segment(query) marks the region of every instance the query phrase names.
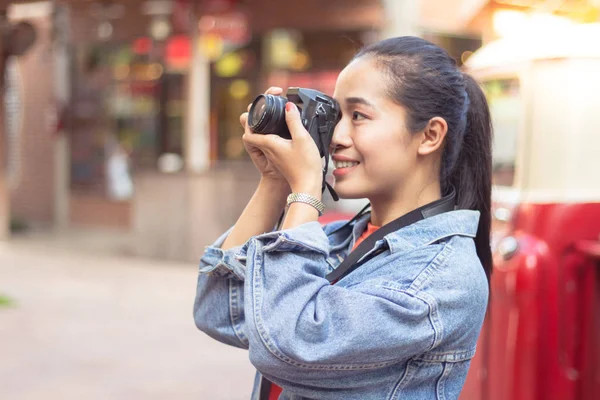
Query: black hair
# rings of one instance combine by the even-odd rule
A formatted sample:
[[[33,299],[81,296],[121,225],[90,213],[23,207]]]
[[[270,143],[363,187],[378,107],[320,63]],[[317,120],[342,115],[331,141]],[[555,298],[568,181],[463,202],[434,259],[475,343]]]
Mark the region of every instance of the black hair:
[[[433,117],[442,117],[449,127],[446,135],[440,171],[440,179],[443,195],[447,194],[453,185],[456,191],[458,208],[476,210],[480,212],[480,219],[475,241],[478,256],[488,277],[492,270],[492,257],[490,245],[491,212],[492,160],[492,127],[489,109],[485,95],[474,78],[460,70],[456,62],[446,51],[432,43],[417,37],[406,36],[387,39],[368,46],[358,52],[354,59],[369,56],[373,58],[390,80],[389,95],[393,101],[407,109],[407,127],[410,132],[416,133],[424,129]]]

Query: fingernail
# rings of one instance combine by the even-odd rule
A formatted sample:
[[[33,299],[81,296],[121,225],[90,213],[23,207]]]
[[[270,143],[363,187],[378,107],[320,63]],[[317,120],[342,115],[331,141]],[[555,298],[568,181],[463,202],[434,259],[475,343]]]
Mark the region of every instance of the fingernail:
[[[294,103],[290,102],[286,103],[286,111],[289,112],[293,112],[297,109]]]

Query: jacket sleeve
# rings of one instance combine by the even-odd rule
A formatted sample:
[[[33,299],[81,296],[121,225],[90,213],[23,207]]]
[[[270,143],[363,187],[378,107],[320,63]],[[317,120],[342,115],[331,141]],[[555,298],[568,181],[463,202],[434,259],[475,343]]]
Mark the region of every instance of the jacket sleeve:
[[[247,331],[251,361],[259,371],[273,380],[292,387],[308,381],[315,384],[318,379],[328,379],[354,372],[383,368],[432,349],[439,340],[430,319],[435,317],[435,300],[421,293],[408,291],[381,281],[369,281],[347,288],[330,284],[326,277],[329,242],[319,224],[315,222],[284,231],[268,233],[252,239],[245,251],[246,258],[245,307],[247,315]]]
[[[248,341],[245,331],[244,298],[244,282],[246,270],[243,260],[238,254],[242,247],[236,247],[226,250],[220,248],[231,231],[224,233],[213,245],[207,247],[200,261],[199,273],[197,283],[197,287],[193,310],[195,323],[199,329],[218,341],[240,348],[248,348]]]

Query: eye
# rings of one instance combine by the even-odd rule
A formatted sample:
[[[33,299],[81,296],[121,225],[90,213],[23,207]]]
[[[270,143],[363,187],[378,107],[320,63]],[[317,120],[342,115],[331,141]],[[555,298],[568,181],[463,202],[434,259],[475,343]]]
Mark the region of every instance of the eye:
[[[352,115],[353,117],[353,121],[360,121],[367,118],[364,114],[355,111]]]

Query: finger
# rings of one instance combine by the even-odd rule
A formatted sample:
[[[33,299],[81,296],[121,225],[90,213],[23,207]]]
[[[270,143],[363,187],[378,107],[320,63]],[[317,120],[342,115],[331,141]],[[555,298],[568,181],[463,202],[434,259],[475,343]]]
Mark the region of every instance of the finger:
[[[283,93],[283,89],[281,87],[277,87],[273,86],[266,90],[264,94],[279,95],[280,95]],[[247,111],[249,112],[253,104],[254,103],[249,103],[247,107]]]
[[[277,96],[282,94],[283,93],[283,89],[279,87],[275,87],[273,86],[266,90],[265,94],[275,95]],[[249,112],[253,104],[254,103],[249,103],[247,107],[247,111]]]
[[[290,141],[280,137],[280,136],[273,134],[258,134],[250,132],[246,132],[243,136],[243,140],[247,143],[266,151],[279,152],[284,147],[289,145]]]
[[[269,148],[269,141],[267,137],[269,135],[256,134],[246,131],[242,137],[243,141],[246,143],[259,148],[264,149]]]
[[[292,137],[292,140],[296,139],[300,139],[309,136],[309,134],[302,123],[301,118],[299,111],[297,107],[294,103],[288,102],[286,105],[286,121],[289,130]]]
[[[264,93],[278,96],[276,95],[280,95],[283,93],[283,89],[280,87],[272,86]]]
[[[252,134],[254,133],[250,127],[249,128],[248,121],[249,113],[243,113],[240,117],[240,122],[241,124],[244,129],[244,133],[247,134]]]

